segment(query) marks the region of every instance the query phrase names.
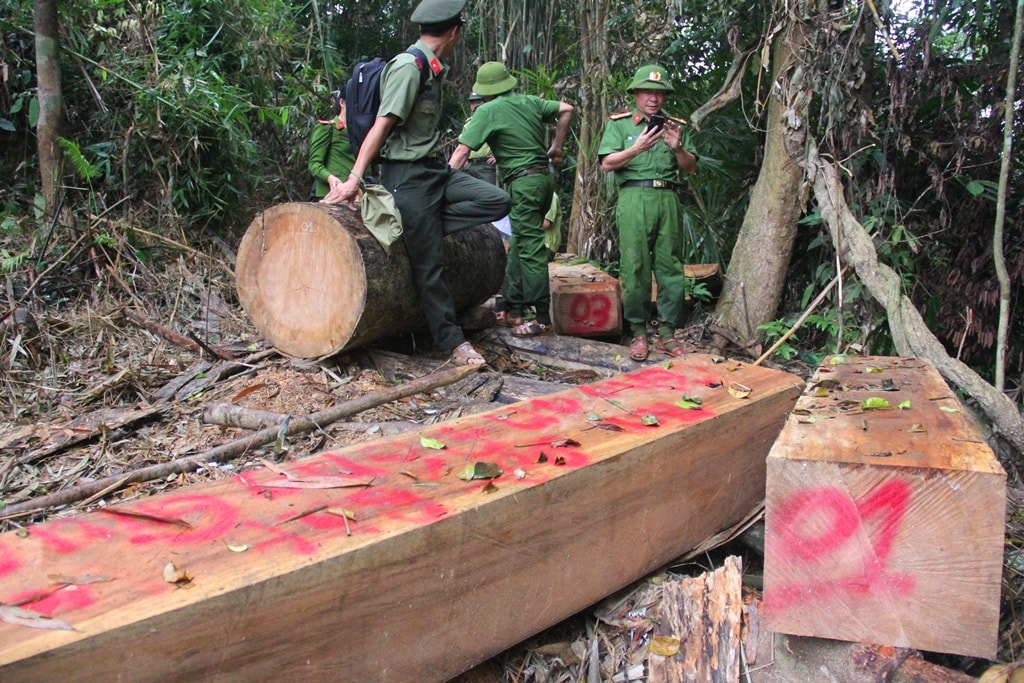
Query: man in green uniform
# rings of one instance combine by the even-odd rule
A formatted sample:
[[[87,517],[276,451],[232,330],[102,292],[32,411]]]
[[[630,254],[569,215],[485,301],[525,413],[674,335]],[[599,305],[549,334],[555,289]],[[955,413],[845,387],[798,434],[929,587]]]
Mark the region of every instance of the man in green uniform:
[[[444,277],[443,235],[499,219],[510,209],[509,195],[499,188],[449,168],[439,151],[442,83],[448,69],[440,60],[452,54],[462,34],[464,0],[421,0],[410,19],[420,25],[420,38],[413,46],[424,53],[430,73],[421,92],[417,58],[405,51],[391,59],[380,76],[381,101],[376,120],[363,142],[348,180],[321,200],[327,203],[349,202],[353,207],[366,171],[379,155],[380,184],[391,192],[403,219],[404,241],[426,318],[436,347],[450,352],[456,364],[484,364],[484,359],[466,339],[457,322],[453,299]]]
[[[474,177],[496,185],[497,181],[496,161],[488,145],[485,144],[478,149],[471,152],[463,170]],[[485,100],[484,96],[472,91],[469,96],[471,116]]]
[[[664,68],[656,64],[639,68],[627,89],[634,97],[635,107],[630,111],[613,114],[606,127],[597,151],[604,171],[613,172],[619,189],[616,216],[620,245],[620,279],[624,298],[623,315],[631,330],[630,358],[643,361],[648,355],[647,324],[651,298],[652,266],[658,289],[656,317],[658,324],[656,349],[674,356],[685,354],[682,344],[674,338],[674,331],[682,324],[685,288],[679,199],[677,193],[679,169],[690,175],[697,170],[697,156],[682,147],[680,125],[685,121],[669,118],[657,121],[667,94],[674,92]]]
[[[563,145],[571,122],[574,107],[564,102],[556,102],[529,95],[511,93],[517,82],[501,62],[488,62],[479,67],[473,91],[489,99],[476,110],[463,130],[449,164],[454,168],[462,168],[472,150],[488,144],[496,159],[501,179],[511,195],[512,204],[510,219],[512,228],[504,287],[508,322],[516,336],[532,336],[551,332],[548,262],[543,222],[552,200],[555,179],[549,174],[549,161],[556,166],[561,165]],[[546,143],[547,126],[555,123],[555,131],[549,147]],[[530,307],[535,311],[535,320],[527,321],[523,317]]]
[[[315,181],[312,196],[319,199],[325,197],[329,191],[346,180],[355,162],[345,126],[345,99],[340,93],[334,93],[333,97],[335,101],[333,118],[328,120],[318,120],[310,139],[308,158],[308,168]]]

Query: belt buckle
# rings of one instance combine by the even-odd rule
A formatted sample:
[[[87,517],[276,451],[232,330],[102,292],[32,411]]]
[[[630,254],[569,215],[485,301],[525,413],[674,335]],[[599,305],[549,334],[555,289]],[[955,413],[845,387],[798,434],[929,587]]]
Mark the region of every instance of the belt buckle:
[[[669,183],[667,181],[659,179],[654,179],[652,182],[652,187],[656,188],[661,189],[668,187]]]

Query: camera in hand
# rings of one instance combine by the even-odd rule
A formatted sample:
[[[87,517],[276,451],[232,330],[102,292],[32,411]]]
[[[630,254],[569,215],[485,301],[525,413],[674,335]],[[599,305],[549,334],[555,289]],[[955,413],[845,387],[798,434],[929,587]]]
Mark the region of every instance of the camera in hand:
[[[666,116],[660,113],[656,113],[652,115],[651,114],[645,133],[653,131],[655,132],[659,131],[664,127],[666,120]]]

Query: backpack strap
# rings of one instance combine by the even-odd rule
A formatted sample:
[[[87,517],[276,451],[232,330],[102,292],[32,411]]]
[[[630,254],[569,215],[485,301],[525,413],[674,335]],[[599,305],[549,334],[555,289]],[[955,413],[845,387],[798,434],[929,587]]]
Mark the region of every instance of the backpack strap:
[[[421,95],[425,87],[426,82],[429,76],[433,71],[433,66],[429,63],[425,54],[420,49],[413,47],[405,52],[413,56],[420,75],[419,88],[417,96]],[[438,72],[440,69],[440,64],[438,64]]]

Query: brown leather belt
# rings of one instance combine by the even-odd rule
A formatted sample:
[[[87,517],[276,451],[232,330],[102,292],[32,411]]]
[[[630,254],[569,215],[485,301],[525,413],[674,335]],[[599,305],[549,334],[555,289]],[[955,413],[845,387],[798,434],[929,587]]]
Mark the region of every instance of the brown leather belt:
[[[659,179],[653,179],[651,180],[627,180],[621,183],[620,187],[644,187],[660,189],[672,189],[675,185],[670,181]]]
[[[539,174],[547,174],[549,169],[542,167],[528,167],[518,172],[509,178],[507,182],[511,182],[525,176]]]

